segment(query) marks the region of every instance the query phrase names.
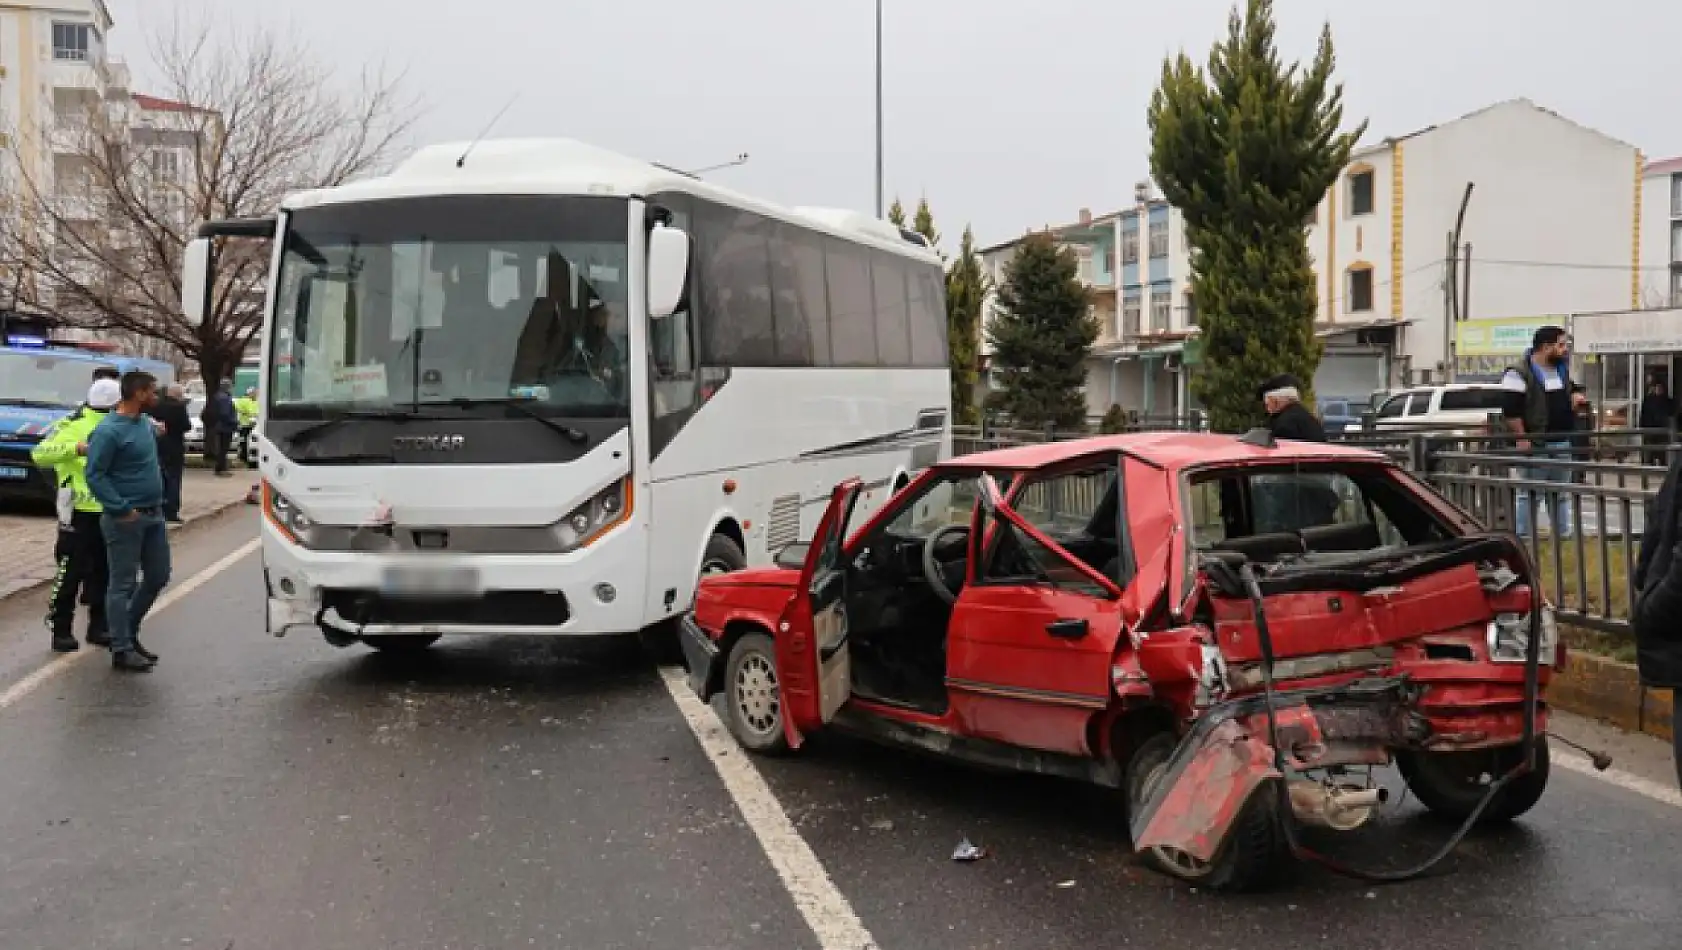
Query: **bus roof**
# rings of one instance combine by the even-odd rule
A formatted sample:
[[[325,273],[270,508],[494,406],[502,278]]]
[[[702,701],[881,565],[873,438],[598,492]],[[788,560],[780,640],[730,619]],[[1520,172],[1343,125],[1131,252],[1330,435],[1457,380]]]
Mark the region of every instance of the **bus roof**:
[[[524,138],[445,143],[424,147],[384,176],[291,195],[281,205],[287,211],[329,204],[441,195],[508,194],[596,195],[632,198],[669,191],[681,192],[855,241],[867,243],[935,264],[939,258],[920,236],[915,239],[888,222],[848,210],[809,207],[787,208],[738,193],[676,170],[566,138]]]

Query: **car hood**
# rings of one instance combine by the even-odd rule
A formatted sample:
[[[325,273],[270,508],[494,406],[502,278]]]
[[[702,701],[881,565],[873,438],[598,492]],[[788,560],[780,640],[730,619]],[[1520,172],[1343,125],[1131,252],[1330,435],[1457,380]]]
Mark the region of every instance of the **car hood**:
[[[776,567],[746,569],[725,574],[712,575],[702,579],[701,588],[718,591],[748,587],[765,587],[793,589],[798,583],[802,571]]]
[[[73,410],[66,408],[0,406],[0,437],[12,441],[38,441],[54,423],[68,415]]]

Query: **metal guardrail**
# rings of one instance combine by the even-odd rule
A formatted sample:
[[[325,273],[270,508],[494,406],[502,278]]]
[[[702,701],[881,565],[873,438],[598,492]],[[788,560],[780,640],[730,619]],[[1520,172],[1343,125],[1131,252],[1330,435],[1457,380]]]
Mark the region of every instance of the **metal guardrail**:
[[[1645,525],[1646,507],[1665,476],[1667,463],[1682,452],[1676,433],[1666,430],[1590,430],[1537,436],[1545,448],[1519,450],[1511,433],[1412,428],[1353,433],[1331,441],[1382,453],[1417,476],[1487,529],[1517,533],[1541,570],[1543,585],[1564,623],[1627,639],[1634,594],[1629,585]],[[988,424],[952,427],[954,454],[1092,436],[1097,429],[1028,428]],[[1045,517],[1093,510],[1099,500],[1075,481],[1045,500]],[[1192,425],[1133,418],[1127,431],[1194,430]]]

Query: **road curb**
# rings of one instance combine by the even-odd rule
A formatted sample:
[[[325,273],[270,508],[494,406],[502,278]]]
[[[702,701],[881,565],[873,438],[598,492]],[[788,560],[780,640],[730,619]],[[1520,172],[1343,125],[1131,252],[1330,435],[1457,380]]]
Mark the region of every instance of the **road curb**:
[[[239,497],[230,500],[213,504],[184,519],[184,524],[168,525],[168,531],[173,534],[220,515],[234,508],[247,506],[248,502],[245,497]],[[0,581],[0,602],[33,593],[51,586],[53,577],[26,580],[15,583]]]
[[[1550,706],[1575,714],[1607,722],[1627,731],[1647,734],[1668,741],[1672,739],[1673,709],[1675,699],[1671,691],[1649,689],[1641,685],[1635,665],[1588,653],[1573,652],[1568,655],[1566,670],[1555,672],[1547,691],[1547,698]]]

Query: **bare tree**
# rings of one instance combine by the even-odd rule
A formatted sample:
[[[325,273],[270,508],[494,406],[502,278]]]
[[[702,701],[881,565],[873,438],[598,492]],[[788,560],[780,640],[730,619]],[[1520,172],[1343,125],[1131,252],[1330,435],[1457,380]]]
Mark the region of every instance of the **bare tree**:
[[[34,135],[46,162],[16,161],[14,226],[0,241],[0,260],[18,306],[55,314],[78,326],[116,336],[163,342],[197,365],[207,381],[226,377],[260,327],[269,256],[268,242],[228,240],[217,251],[217,278],[203,324],[190,326],[181,314],[181,265],[184,246],[201,220],[271,215],[288,192],[340,183],[384,168],[419,114],[416,102],[403,96],[401,78],[373,69],[342,83],[300,37],[258,28],[187,27],[179,20],[155,38],[151,49],[162,83],[157,96],[134,95],[56,102],[53,128],[17,131],[22,146]]]

